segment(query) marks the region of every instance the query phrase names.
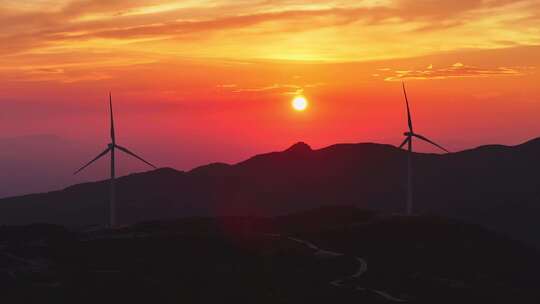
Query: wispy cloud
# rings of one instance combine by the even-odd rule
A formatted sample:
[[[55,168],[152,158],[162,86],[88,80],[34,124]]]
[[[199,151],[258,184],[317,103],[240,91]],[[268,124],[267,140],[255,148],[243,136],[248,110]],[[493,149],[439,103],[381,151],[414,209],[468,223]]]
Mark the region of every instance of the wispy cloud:
[[[436,79],[459,78],[495,77],[496,76],[518,76],[523,75],[532,70],[532,67],[506,67],[484,68],[470,65],[466,65],[460,62],[458,62],[449,66],[437,68],[432,65],[428,66],[426,69],[418,70],[393,70],[389,73],[392,74],[384,79],[387,81],[400,81],[410,79],[423,80]]]
[[[73,0],[23,1],[4,0],[0,4],[0,55],[13,57],[46,52],[58,54],[56,60],[60,61],[65,54],[85,50],[85,60],[106,53],[122,52],[127,57],[153,59],[178,57],[223,58],[352,61],[409,57],[468,48],[490,49],[510,46],[540,44],[540,7],[536,0],[467,0],[445,1],[389,0],[373,1],[339,0],[327,1],[287,0],[279,1],[257,0],[192,0],[176,1],[154,0]],[[434,43],[438,45],[437,49],[431,48]]]
[[[235,88],[231,93],[255,93],[259,94],[263,93],[270,94],[279,94],[288,95],[301,94],[304,90],[301,86],[289,84],[273,84],[273,85],[257,87],[241,88]]]
[[[303,94],[306,89],[314,88],[324,86],[325,84],[321,82],[317,83],[308,83],[303,85],[289,84],[275,84],[263,86],[243,87],[236,84],[232,84],[218,85],[217,88],[229,90],[232,93],[251,94],[249,93],[266,94],[293,95]]]

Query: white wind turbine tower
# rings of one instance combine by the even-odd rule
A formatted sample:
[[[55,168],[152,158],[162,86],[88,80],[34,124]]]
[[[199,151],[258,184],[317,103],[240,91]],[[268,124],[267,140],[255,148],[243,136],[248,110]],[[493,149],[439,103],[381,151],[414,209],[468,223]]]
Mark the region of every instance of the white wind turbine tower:
[[[405,85],[406,84],[402,83],[403,91],[405,98],[407,111],[409,131],[404,133],[405,139],[399,147],[401,149],[406,144],[408,144],[408,166],[407,189],[407,215],[411,215],[413,207],[413,168],[412,164],[413,144],[413,137],[420,139],[429,143],[449,153],[448,150],[427,138],[426,137],[413,132],[413,127],[407,94],[405,89]]]
[[[109,143],[107,149],[85,165],[76,171],[74,174],[77,174],[96,161],[110,152],[110,161],[111,159],[110,168],[111,175],[110,180],[110,187],[109,210],[109,227],[113,229],[116,225],[116,221],[115,182],[115,148],[138,159],[152,167],[156,168],[155,166],[137,155],[126,148],[118,145],[116,143],[113,114],[111,93],[109,93],[110,118],[110,122],[111,126],[110,129],[111,143]]]

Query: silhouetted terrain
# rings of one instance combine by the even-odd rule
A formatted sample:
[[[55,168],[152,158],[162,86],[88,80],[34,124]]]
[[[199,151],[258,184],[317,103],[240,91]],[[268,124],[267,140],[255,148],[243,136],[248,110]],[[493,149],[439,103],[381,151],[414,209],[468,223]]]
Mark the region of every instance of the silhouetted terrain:
[[[539,303],[536,288],[540,266],[537,251],[476,226],[434,217],[411,217],[387,216],[350,207],[326,207],[291,215],[272,218],[237,217],[203,218],[188,218],[179,220],[142,223],[114,231],[72,232],[58,226],[44,225],[0,228],[0,299],[4,303],[382,303],[406,301],[416,303]]]
[[[389,145],[369,144],[341,144],[314,151],[307,144],[299,143],[285,151],[260,155],[235,165],[213,164],[185,172],[166,168],[120,178],[117,183],[118,216],[121,223],[128,224],[149,220],[196,216],[239,216],[252,215],[275,216],[322,206],[351,205],[366,209],[381,211],[389,214],[403,211],[405,207],[406,152]],[[521,240],[539,245],[540,219],[540,138],[515,147],[499,146],[486,146],[471,150],[444,155],[428,154],[415,154],[415,211],[419,214],[440,215],[482,225]],[[0,200],[0,224],[25,224],[42,222],[81,227],[105,223],[109,183],[105,181],[73,186],[61,191]]]

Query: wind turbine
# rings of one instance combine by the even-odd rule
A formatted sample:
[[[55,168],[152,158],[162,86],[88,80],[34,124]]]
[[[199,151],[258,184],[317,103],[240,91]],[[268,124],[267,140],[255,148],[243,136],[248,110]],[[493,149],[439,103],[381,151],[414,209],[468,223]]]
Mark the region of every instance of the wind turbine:
[[[115,150],[117,149],[140,160],[141,161],[154,168],[156,168],[155,166],[137,155],[126,148],[116,144],[112,103],[111,93],[109,93],[110,119],[110,131],[111,143],[109,143],[107,149],[101,153],[96,157],[75,172],[74,175],[75,175],[82,171],[94,162],[109,153],[111,162],[110,165],[110,171],[111,175],[110,180],[110,187],[109,210],[109,224],[110,228],[114,228],[116,226],[116,222],[115,181]]]
[[[443,147],[427,138],[426,137],[416,133],[414,133],[412,121],[409,104],[405,87],[405,85],[402,81],[403,92],[405,97],[407,111],[408,123],[409,131],[404,133],[405,139],[399,147],[401,149],[408,143],[408,166],[407,189],[407,215],[411,215],[413,206],[413,169],[412,165],[413,143],[413,136],[419,139],[427,142],[449,153],[449,151]]]

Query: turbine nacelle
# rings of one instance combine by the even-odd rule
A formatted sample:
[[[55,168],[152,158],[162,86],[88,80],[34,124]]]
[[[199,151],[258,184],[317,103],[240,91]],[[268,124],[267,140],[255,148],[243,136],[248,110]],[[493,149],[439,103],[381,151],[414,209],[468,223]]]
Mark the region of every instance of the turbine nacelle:
[[[403,135],[407,137],[410,137],[414,135],[412,132],[404,132]]]

